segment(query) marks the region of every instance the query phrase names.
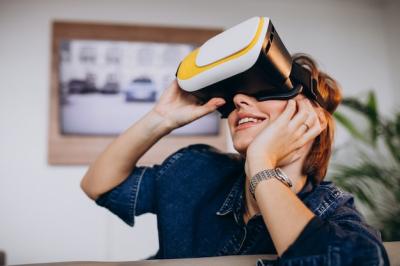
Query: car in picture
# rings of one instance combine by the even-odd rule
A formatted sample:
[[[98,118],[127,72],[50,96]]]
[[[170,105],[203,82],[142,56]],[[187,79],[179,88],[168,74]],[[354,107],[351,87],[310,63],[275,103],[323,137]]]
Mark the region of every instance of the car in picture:
[[[100,91],[101,93],[106,94],[115,94],[119,93],[119,83],[115,81],[110,81],[106,82],[102,89]]]
[[[133,101],[138,102],[154,102],[156,101],[156,97],[157,91],[153,81],[149,78],[145,77],[141,77],[133,80],[132,81],[125,89],[126,95],[125,99],[128,103]]]
[[[96,76],[89,72],[84,80],[78,79],[71,79],[68,83],[68,93],[71,94],[81,94],[94,93],[98,92],[98,89],[96,88],[95,81]]]
[[[92,93],[96,93],[97,91],[96,87],[92,84],[86,81],[86,80],[73,79],[68,82],[68,93],[71,94],[81,94]]]
[[[104,94],[118,94],[120,91],[120,85],[116,77],[117,76],[113,74],[109,74],[107,77],[107,79],[104,85],[101,89],[100,92]]]

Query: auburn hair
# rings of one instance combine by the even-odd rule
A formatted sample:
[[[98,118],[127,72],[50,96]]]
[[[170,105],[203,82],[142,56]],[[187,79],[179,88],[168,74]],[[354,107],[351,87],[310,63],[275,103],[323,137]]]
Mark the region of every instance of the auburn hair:
[[[308,154],[304,162],[302,170],[302,174],[306,175],[316,184],[320,183],[324,178],[326,174],[329,162],[331,156],[334,137],[335,127],[334,120],[332,115],[342,100],[342,95],[341,88],[337,81],[326,73],[320,70],[314,59],[305,54],[296,54],[292,55],[293,61],[301,65],[311,71],[312,75],[317,81],[317,88],[323,99],[325,104],[325,108],[320,107],[323,111],[326,118],[327,126],[314,141]],[[318,104],[313,101],[316,106]]]

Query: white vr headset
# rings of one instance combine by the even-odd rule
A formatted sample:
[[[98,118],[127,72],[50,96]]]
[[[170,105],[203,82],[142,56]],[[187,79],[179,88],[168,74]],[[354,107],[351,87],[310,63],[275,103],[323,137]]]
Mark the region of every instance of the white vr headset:
[[[194,95],[203,103],[214,97],[221,97],[226,100],[226,104],[217,109],[225,119],[235,107],[232,100],[235,94],[241,93],[253,96],[259,101],[277,99],[290,99],[301,93],[314,100],[324,107],[324,102],[317,89],[316,80],[312,78],[310,71],[296,63],[292,62],[291,56],[280,39],[269,18],[265,17],[253,17],[215,36],[207,41],[200,47],[188,54],[182,61],[177,69],[176,76],[179,86],[184,90]]]

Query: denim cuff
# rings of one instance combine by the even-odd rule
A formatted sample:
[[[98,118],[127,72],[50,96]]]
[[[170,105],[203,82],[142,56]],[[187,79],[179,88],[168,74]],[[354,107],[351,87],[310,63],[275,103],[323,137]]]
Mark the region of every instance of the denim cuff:
[[[108,209],[113,213],[123,220],[124,222],[130,226],[134,226],[134,222],[135,208],[136,202],[138,189],[144,169],[140,167],[137,167],[132,174],[127,177],[123,182],[113,189],[103,194],[95,201],[97,205],[104,207]]]

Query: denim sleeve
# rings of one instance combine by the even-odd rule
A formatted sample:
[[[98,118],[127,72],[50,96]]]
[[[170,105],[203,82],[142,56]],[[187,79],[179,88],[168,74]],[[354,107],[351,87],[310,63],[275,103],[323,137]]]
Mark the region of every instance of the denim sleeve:
[[[277,261],[277,265],[389,265],[388,257],[381,240],[379,232],[375,230],[364,222],[360,213],[355,209],[353,204],[350,202],[336,209],[333,215],[324,220],[316,216],[309,222],[295,241],[284,253]],[[259,265],[268,265],[262,264],[261,260]]]
[[[134,227],[134,217],[146,213],[152,213],[157,214],[158,190],[157,182],[161,176],[165,175],[166,170],[178,160],[190,147],[190,146],[180,149],[167,157],[161,164],[156,164],[150,167],[140,166],[136,166],[127,178],[120,184],[109,191],[99,196],[99,198],[95,201],[98,205],[106,208],[123,220],[127,224]]]
[[[152,167],[146,167],[140,166],[136,167],[124,181],[109,191],[103,194],[95,201],[98,205],[106,208],[120,218],[126,223],[132,227],[134,224],[134,217],[144,213],[155,213],[156,196],[155,187],[156,179],[159,173],[160,165],[155,165]]]

